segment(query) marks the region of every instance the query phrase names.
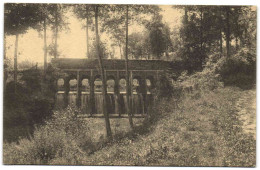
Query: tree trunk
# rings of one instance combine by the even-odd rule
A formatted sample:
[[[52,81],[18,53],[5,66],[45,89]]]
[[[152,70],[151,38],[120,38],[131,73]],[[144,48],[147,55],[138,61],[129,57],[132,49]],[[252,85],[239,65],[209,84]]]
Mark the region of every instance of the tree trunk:
[[[89,39],[88,26],[89,19],[88,16],[88,9],[86,5],[86,38],[87,52],[87,57],[90,58],[89,49]]]
[[[18,50],[18,45],[19,35],[17,32],[15,42],[14,58],[14,91],[16,95],[17,92],[17,64]]]
[[[47,40],[46,35],[47,37],[46,33],[47,35],[46,30],[46,18],[44,18],[44,24],[43,22],[44,26],[44,73],[46,73],[47,67],[47,41],[46,38]]]
[[[220,38],[219,36],[220,44],[220,52],[221,56],[223,52],[223,48],[222,45],[223,47],[222,43],[223,45],[222,38],[222,29],[220,27]]]
[[[6,33],[4,33],[4,59],[6,59]]]
[[[226,27],[227,25],[226,34],[226,44],[227,56],[229,59],[230,55],[230,30],[229,15],[229,9],[230,11],[229,7],[226,7]]]
[[[4,32],[4,94],[5,92],[6,86],[6,82],[8,78],[8,65],[6,63],[6,58],[7,60],[6,55],[6,35]]]
[[[200,51],[201,57],[200,55],[200,60],[201,64],[200,62],[201,65],[200,66],[202,71],[203,67],[204,58],[203,55],[204,57],[203,50],[203,40],[204,42],[203,35],[203,10],[204,9],[200,8]]]
[[[127,115],[128,113],[130,127],[133,129],[132,111],[130,104],[129,96],[130,92],[129,83],[129,78],[128,61],[128,5],[126,5],[126,20],[125,24],[126,28],[126,43],[125,56],[125,60],[126,76],[126,95],[127,111]]]
[[[216,28],[219,28],[219,45],[220,55],[222,56],[223,51],[223,47],[222,34],[222,14],[221,7],[217,10],[219,10],[218,15],[218,22],[219,26]]]
[[[57,51],[57,45],[58,41],[57,43],[58,35],[58,5],[56,5],[55,18],[55,38],[54,53],[54,58],[57,58],[58,53],[57,55],[58,51],[57,53],[58,49]]]
[[[96,5],[95,8],[95,26],[96,42],[96,46],[97,52],[99,59],[99,64],[101,72],[102,86],[103,104],[103,109],[105,120],[106,128],[107,138],[110,139],[112,138],[112,134],[110,124],[109,117],[107,111],[107,99],[106,101],[107,92],[106,83],[104,73],[104,69],[102,59],[102,53],[100,51],[100,47],[98,31],[98,5]]]

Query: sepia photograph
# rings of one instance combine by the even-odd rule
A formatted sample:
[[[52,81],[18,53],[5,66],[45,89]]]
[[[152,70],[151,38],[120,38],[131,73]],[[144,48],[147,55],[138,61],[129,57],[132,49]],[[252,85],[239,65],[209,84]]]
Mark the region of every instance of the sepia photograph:
[[[157,4],[103,4],[83,2],[79,3],[61,3],[3,3],[2,37],[3,41],[3,108],[2,165],[70,165],[93,166],[140,166],[171,167],[256,167],[256,107],[257,5],[195,5]]]

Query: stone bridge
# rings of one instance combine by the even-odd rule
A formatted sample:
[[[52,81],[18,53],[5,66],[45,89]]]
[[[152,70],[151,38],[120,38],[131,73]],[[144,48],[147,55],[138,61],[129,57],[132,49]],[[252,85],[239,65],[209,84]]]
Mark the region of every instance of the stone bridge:
[[[52,65],[63,73],[57,80],[56,108],[63,108],[69,105],[74,105],[81,109],[83,114],[87,116],[95,117],[103,116],[103,103],[102,90],[101,88],[102,84],[99,66],[97,59],[81,59],[59,58],[57,59],[52,59]],[[134,117],[144,116],[147,112],[147,108],[152,104],[153,97],[151,92],[159,78],[168,68],[170,63],[166,61],[156,60],[129,60],[129,65],[130,87],[131,91],[130,98],[130,103],[132,111]],[[106,99],[108,104],[107,110],[111,118],[112,117],[122,117],[126,116],[126,97],[125,64],[125,60],[118,60],[104,59],[103,61],[108,94]]]

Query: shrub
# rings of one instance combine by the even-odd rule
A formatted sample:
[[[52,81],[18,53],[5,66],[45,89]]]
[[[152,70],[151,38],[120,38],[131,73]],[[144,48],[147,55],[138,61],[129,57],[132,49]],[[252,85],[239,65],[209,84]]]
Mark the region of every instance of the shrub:
[[[41,70],[33,69],[23,71],[22,78],[16,83],[17,89],[15,94],[14,89],[14,82],[12,81],[7,84],[4,94],[4,134],[7,134],[7,131],[13,131],[16,127],[23,126],[27,126],[31,128],[35,125],[41,124],[47,119],[51,116],[54,105],[55,89],[53,84],[55,77],[55,71],[50,68],[48,69],[45,77],[42,75]],[[22,133],[11,133],[4,136],[4,140],[11,141],[16,141]]]
[[[242,88],[251,88],[256,82],[256,55],[253,50],[241,49],[239,52],[228,59],[226,61],[223,65],[219,72],[225,85],[230,86],[228,85],[233,85]]]
[[[156,82],[155,89],[154,87],[152,94],[153,92],[153,97],[154,95],[156,100],[157,99],[167,97],[165,98],[170,97],[171,97],[173,92],[172,87],[170,81],[166,75],[162,75],[162,77],[161,75],[159,81]]]
[[[90,137],[89,130],[83,120],[78,118],[77,115],[79,111],[75,109],[69,107],[62,111],[55,111],[51,119],[45,122],[45,125],[36,128],[33,135],[30,139],[22,139],[18,141],[18,145],[13,143],[4,145],[4,164],[59,164],[63,163],[70,164],[77,164],[81,158],[82,154],[86,154],[91,151],[91,147],[92,143]]]
[[[220,54],[210,55],[207,60],[202,71],[193,74],[189,76],[187,71],[182,73],[178,79],[183,82],[182,84],[183,88],[191,87],[197,90],[213,90],[220,87],[227,86],[235,86],[246,89],[251,88],[255,85],[256,81],[256,56],[254,48],[250,50],[246,48],[243,48],[235,54],[228,58],[225,56],[221,56]]]
[[[218,74],[218,71],[222,66],[225,61],[224,57],[221,58],[220,55],[216,54],[218,55],[213,55],[208,58],[205,65],[203,70],[201,72],[197,72],[189,76],[187,72],[183,72],[179,78],[178,80],[183,82],[182,83],[183,89],[188,88],[192,88],[192,90],[206,91],[210,91],[216,89],[220,87],[223,87],[223,82],[219,81],[221,80],[220,74]]]

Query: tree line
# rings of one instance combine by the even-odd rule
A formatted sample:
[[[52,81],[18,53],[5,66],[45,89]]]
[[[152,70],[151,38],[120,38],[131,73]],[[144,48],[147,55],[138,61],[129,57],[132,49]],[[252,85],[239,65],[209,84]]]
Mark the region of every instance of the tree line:
[[[181,38],[175,37],[176,42],[174,46],[177,50],[177,54],[189,65],[189,71],[191,72],[195,70],[202,70],[203,67],[208,56],[214,54],[219,54],[219,56],[224,56],[228,58],[236,53],[240,50],[244,48],[256,53],[256,10],[254,10],[252,6],[178,6],[173,8],[178,8],[184,10],[184,14],[182,20],[182,25],[179,31]]]

